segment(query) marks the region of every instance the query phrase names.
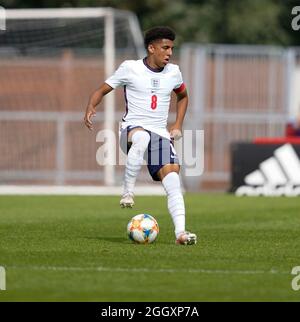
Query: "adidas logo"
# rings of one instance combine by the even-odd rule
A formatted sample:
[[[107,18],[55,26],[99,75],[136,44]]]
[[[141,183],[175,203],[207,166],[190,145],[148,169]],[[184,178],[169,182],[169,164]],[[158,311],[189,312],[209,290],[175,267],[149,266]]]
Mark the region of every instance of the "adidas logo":
[[[241,186],[234,192],[238,196],[300,196],[300,161],[296,153],[291,144],[286,144],[274,150],[274,155],[259,164],[259,168],[245,176],[244,181],[246,185]]]

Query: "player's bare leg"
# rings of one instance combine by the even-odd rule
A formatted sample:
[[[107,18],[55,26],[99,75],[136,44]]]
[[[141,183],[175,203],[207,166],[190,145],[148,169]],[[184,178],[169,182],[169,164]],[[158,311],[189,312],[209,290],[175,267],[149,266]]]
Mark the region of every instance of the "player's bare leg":
[[[150,135],[144,129],[140,128],[135,128],[129,132],[128,137],[128,141],[132,143],[128,153],[125,171],[124,182],[124,189],[122,197],[120,201],[120,206],[123,208],[127,207],[131,208],[134,204],[134,190],[136,179],[140,171],[141,167],[143,163],[143,157],[146,150],[150,141]]]
[[[191,245],[196,244],[197,240],[196,234],[189,232],[185,230],[185,208],[184,201],[181,189],[179,175],[180,166],[177,164],[168,164],[159,169],[158,175],[161,180],[165,190],[167,194],[168,202],[168,208],[173,221],[175,227],[175,231],[176,239],[175,243],[181,245]]]

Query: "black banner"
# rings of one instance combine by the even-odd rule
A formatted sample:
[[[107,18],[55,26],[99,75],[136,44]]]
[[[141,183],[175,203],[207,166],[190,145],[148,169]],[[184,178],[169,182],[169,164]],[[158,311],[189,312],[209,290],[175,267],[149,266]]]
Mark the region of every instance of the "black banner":
[[[249,191],[251,191],[251,188],[255,188],[255,183],[251,187],[245,181],[245,177],[250,174],[257,170],[260,171],[260,166],[262,162],[270,158],[275,157],[274,153],[278,148],[282,147],[287,144],[265,144],[243,143],[235,143],[231,145],[231,185],[230,192],[235,192],[241,187],[249,187]],[[293,144],[289,146],[291,146],[300,160],[300,144]],[[286,173],[283,165],[279,164],[278,166],[283,173]],[[262,170],[260,173],[263,178],[267,181]],[[259,184],[257,184],[257,187],[264,188]],[[287,153],[287,159],[289,156]]]
[[[39,302],[13,302],[8,303],[1,302],[0,307],[2,317],[1,321],[82,321],[145,321],[155,321],[159,320],[168,321],[188,321],[193,320],[202,321],[213,320],[217,318],[235,320],[239,321],[244,318],[235,305],[243,306],[250,305],[250,303],[226,302],[155,302],[148,303],[144,302],[137,303],[125,302],[60,302]],[[271,303],[254,303],[259,306],[260,315],[264,309],[267,311],[269,316],[272,311],[280,313],[282,306],[270,307]],[[247,314],[247,318],[257,319],[257,314],[256,310],[249,310]],[[294,305],[292,309],[296,314],[299,307]]]

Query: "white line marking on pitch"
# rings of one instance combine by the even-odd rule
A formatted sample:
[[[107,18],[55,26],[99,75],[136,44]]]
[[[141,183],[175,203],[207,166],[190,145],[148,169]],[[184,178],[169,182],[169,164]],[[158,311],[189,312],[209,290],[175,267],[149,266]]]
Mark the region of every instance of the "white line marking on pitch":
[[[147,268],[129,268],[113,267],[115,268],[109,267],[74,267],[52,266],[6,266],[7,270],[11,269],[36,270],[62,271],[84,271],[107,272],[141,272],[164,273],[193,273],[216,274],[238,274],[247,275],[270,274],[290,274],[287,272],[281,272],[274,269],[263,271],[265,270],[227,270],[195,269],[185,269],[151,268],[153,269]]]

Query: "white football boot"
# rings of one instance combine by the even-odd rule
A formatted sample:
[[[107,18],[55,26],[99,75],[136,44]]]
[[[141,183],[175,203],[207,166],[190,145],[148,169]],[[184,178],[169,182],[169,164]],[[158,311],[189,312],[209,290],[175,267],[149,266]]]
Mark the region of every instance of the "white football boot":
[[[175,242],[175,244],[180,245],[193,245],[197,243],[197,235],[193,233],[187,231],[182,233],[181,233],[178,237]]]
[[[132,208],[134,205],[134,195],[131,193],[125,193],[122,197],[120,201],[120,204],[121,208]]]

